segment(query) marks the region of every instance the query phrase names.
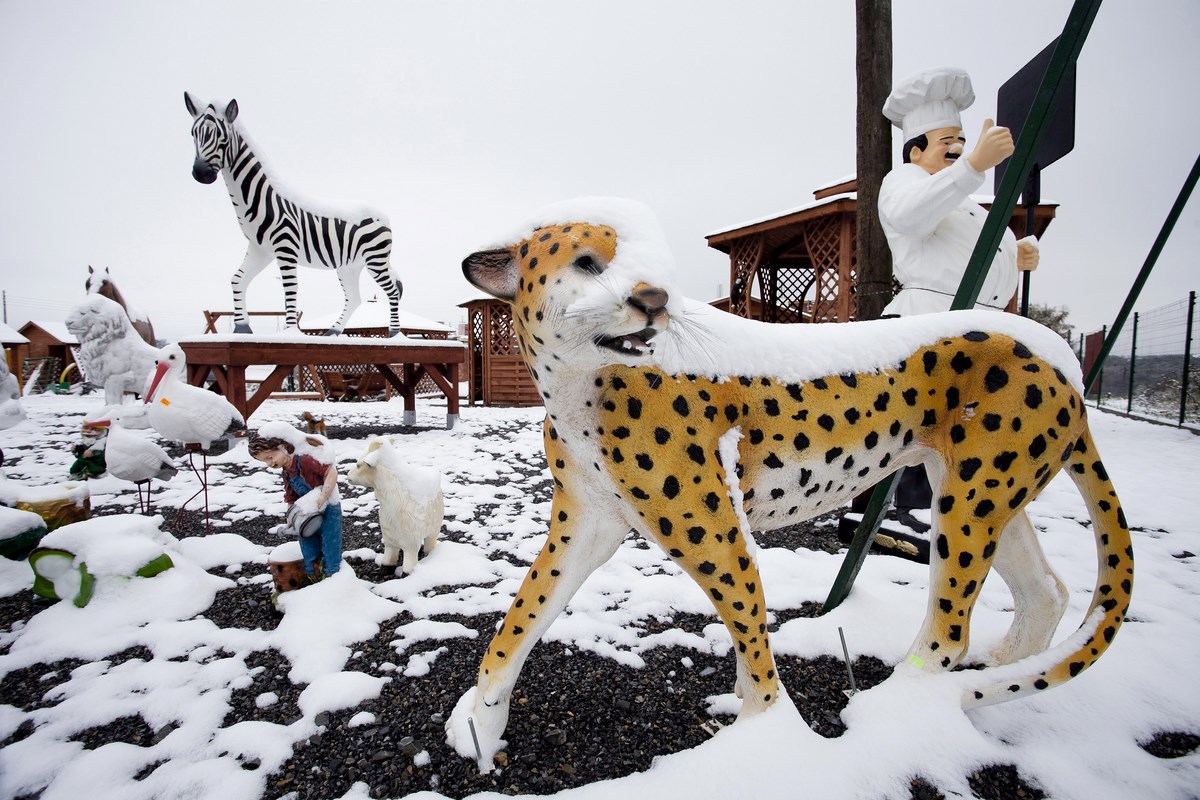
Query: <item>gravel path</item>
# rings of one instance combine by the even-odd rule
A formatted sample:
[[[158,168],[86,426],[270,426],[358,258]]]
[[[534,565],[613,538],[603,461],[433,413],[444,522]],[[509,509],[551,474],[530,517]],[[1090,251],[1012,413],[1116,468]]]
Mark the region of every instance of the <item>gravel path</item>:
[[[297,747],[281,769],[267,778],[267,798],[332,798],[342,796],[356,780],[368,783],[372,797],[396,797],[431,788],[455,799],[483,790],[514,794],[543,794],[648,769],[655,757],[694,747],[709,738],[705,697],[727,692],[734,681],[734,660],[679,648],[659,647],[644,653],[645,667],[635,670],[589,652],[571,651],[556,643],[536,645],[515,689],[505,751],[495,772],[480,776],[473,763],[458,757],[444,742],[443,724],[461,693],[470,687],[499,615],[468,617],[444,615],[435,619],[458,622],[481,632],[477,639],[454,638],[441,643],[435,666],[436,680],[402,678],[386,683],[380,696],[357,707],[317,718],[325,730]],[[804,719],[823,737],[837,737],[845,730],[838,712],[846,706],[848,682],[843,662],[829,657],[807,660],[784,657],[777,663],[781,678]],[[288,680],[289,662],[276,650],[253,652],[248,666],[259,667],[250,686],[234,690],[225,726],[247,719],[286,724],[301,716],[296,702],[303,687]],[[269,584],[244,583],[220,592],[203,616],[222,628],[273,630],[279,619],[268,601]],[[50,704],[44,697],[83,662],[69,660],[13,671],[0,678],[0,699],[27,711]],[[413,619],[404,611],[381,625],[379,635],[360,644],[347,667],[380,676],[396,674],[394,630]],[[1041,798],[1044,793],[1023,781],[1012,765],[992,765],[967,777],[979,798]],[[136,716],[118,718],[76,736],[87,749],[115,740],[145,747],[166,735]],[[761,546],[814,548],[837,553],[836,527],[827,517],[759,537]],[[43,608],[28,591],[0,599],[0,627],[8,631]],[[1163,733],[1144,747],[1157,758],[1174,757],[1195,750],[1200,739],[1188,733]],[[346,517],[344,549],[379,548],[378,535],[362,518]],[[892,666],[861,656],[852,664],[859,689],[867,689],[887,678]],[[282,541],[267,530],[279,520],[267,518],[236,524],[232,531],[258,544],[274,545]],[[203,512],[186,510],[176,525],[173,509],[164,509],[170,531],[177,536],[204,535]],[[716,616],[679,614],[660,628],[675,627],[699,634]],[[378,433],[409,434],[415,430],[339,427],[333,437],[359,439]],[[915,773],[910,795],[920,800],[945,796]],[[775,626],[797,616],[816,616],[820,607],[809,603],[800,608],[777,610]],[[142,647],[107,656],[112,663],[154,657]],[[382,582],[372,564],[357,561],[354,568],[364,580]],[[266,571],[265,565],[247,563],[238,577],[251,578]],[[0,747],[31,734],[28,721]],[[372,722],[351,726],[351,719],[365,711],[375,715]],[[366,490],[343,483],[343,495],[356,496]],[[101,514],[122,511],[112,506],[96,509]],[[275,698],[269,706],[258,702],[264,694]],[[535,464],[529,474],[543,474],[543,464]],[[536,493],[549,497],[548,481]],[[718,717],[719,724],[732,724],[732,717]],[[487,519],[488,508],[479,508],[480,519]]]

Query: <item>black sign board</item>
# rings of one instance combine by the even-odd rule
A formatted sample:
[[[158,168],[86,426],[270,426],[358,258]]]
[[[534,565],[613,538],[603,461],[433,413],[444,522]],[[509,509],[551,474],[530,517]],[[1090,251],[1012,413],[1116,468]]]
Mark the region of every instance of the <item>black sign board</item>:
[[[1008,127],[1012,132],[1014,141],[1018,140],[1057,43],[1057,38],[1015,74],[1000,88],[997,100],[997,125]],[[1035,174],[1071,151],[1074,145],[1076,92],[1076,71],[1073,62],[1069,70],[1064,74],[1056,107],[1050,110],[1045,130],[1030,173]],[[1007,165],[1006,161],[996,167],[994,173],[994,187],[999,188]]]

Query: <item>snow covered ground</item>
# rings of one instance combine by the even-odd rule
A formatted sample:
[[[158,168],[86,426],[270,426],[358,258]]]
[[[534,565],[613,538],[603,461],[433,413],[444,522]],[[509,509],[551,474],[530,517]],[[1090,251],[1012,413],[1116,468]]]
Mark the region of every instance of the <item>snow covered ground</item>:
[[[0,798],[40,794],[41,799],[300,797],[271,780],[296,747],[318,734],[329,713],[351,710],[379,696],[389,681],[440,682],[447,642],[486,639],[544,540],[549,506],[538,410],[464,408],[456,430],[443,431],[444,406],[418,403],[418,429],[399,444],[409,461],[442,470],[447,509],[444,539],[411,577],[380,582],[358,578],[374,568],[369,549],[347,551],[348,569],[315,586],[283,596],[284,616],[273,630],[220,627],[202,616],[220,592],[270,583],[262,568],[270,548],[238,533],[240,527],[284,511],[278,474],[254,467],[243,445],[209,462],[213,532],[167,545],[176,567],[151,579],[102,579],[85,609],[59,602],[0,630],[0,677],[71,658],[69,677],[47,673],[47,702],[27,712],[0,695]],[[1032,698],[970,712],[958,708],[962,682],[978,674],[914,675],[905,670],[853,698],[841,716],[848,730],[836,739],[816,735],[785,698],[765,714],[727,727],[698,747],[658,758],[648,771],[564,791],[571,798],[754,797],[905,798],[918,775],[950,797],[973,797],[965,776],[987,764],[1014,764],[1024,780],[1056,799],[1200,797],[1200,752],[1163,760],[1138,747],[1162,732],[1200,735],[1200,695],[1191,678],[1200,663],[1200,577],[1198,573],[1200,436],[1093,412],[1094,435],[1135,532],[1136,580],[1130,619],[1099,664],[1063,687]],[[657,550],[631,538],[583,587],[545,638],[569,652],[598,654],[620,668],[638,668],[655,647],[674,647],[732,662],[730,641],[703,593]],[[925,610],[927,567],[882,555],[868,560],[848,601],[826,617],[783,620],[772,638],[778,660],[842,655],[837,628],[843,628],[853,656],[873,655],[890,666],[901,660]],[[100,406],[100,397],[24,397],[28,420],[0,434],[7,479],[38,486],[65,480],[81,416]],[[1095,577],[1095,550],[1084,507],[1070,480],[1060,475],[1030,507],[1046,552],[1072,593],[1058,639],[1075,631],[1088,604]],[[761,534],[759,557],[768,603],[773,609],[823,601],[842,560],[840,555],[779,547]],[[233,693],[253,684],[260,670],[250,656],[268,648],[286,655],[301,714],[286,724],[227,720]],[[397,427],[400,403],[326,404],[269,401],[254,417],[250,427],[310,410],[327,415],[333,436],[338,425]],[[987,583],[973,623],[972,654],[982,654],[1001,637],[1008,620],[1009,596],[1000,580]],[[132,714],[160,734],[148,747],[115,741],[89,750],[73,736]],[[356,656],[356,644],[374,636],[403,610],[407,622],[395,628],[393,668],[368,670]],[[93,507],[105,514],[137,508],[133,485],[107,476],[90,483]],[[176,509],[197,490],[195,477],[183,473],[154,491],[162,531],[171,532]],[[33,577],[25,563],[0,561],[0,600],[29,591]],[[376,507],[370,493],[343,498],[347,519],[370,520]],[[677,614],[709,616],[701,634],[651,624]],[[727,714],[737,708],[731,687],[708,698],[698,713]],[[365,439],[334,441],[343,467],[364,449]],[[436,772],[429,750],[395,756]],[[113,663],[108,657],[134,647],[149,655]],[[488,627],[445,621],[445,615],[487,619]],[[368,783],[357,783],[344,797],[370,797]],[[361,711],[350,724],[369,724],[374,715]],[[256,701],[266,707],[279,699],[264,691]],[[435,785],[413,797],[442,797]]]

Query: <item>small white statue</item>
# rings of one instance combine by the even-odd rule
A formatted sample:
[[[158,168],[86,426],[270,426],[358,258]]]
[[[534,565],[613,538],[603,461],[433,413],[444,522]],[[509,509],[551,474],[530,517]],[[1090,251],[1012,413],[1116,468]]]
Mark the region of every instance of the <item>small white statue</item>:
[[[411,574],[417,563],[420,553],[428,554],[433,550],[442,527],[444,514],[444,500],[441,488],[441,475],[437,470],[406,463],[387,439],[373,439],[351,469],[348,476],[351,483],[374,489],[379,505],[379,521],[384,550],[380,563],[381,571],[384,575],[393,574],[398,563],[404,576]]]
[[[15,376],[10,372],[4,359],[0,359],[0,430],[11,428],[25,419],[25,413],[21,403],[19,385]]]

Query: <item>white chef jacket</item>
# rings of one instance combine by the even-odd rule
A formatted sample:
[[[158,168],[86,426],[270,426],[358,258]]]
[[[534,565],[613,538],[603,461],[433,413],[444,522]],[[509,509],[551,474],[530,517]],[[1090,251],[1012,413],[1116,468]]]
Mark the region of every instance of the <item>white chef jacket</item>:
[[[968,196],[982,185],[985,175],[974,170],[963,156],[950,166],[931,175],[918,165],[904,164],[891,171],[882,182],[878,203],[881,223],[893,255],[894,274],[903,286],[902,290],[882,312],[904,316],[949,310],[988,213]],[[976,307],[1003,309],[1014,295],[1018,280],[1016,265],[1017,247],[1015,236],[1006,227],[999,250],[992,262],[978,297]]]

